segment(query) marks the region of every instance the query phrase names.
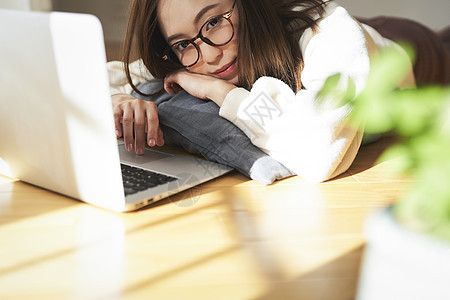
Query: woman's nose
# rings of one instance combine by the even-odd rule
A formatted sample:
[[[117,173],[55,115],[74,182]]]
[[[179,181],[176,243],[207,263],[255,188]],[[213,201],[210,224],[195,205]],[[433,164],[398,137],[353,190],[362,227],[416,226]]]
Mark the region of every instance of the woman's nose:
[[[211,64],[217,63],[222,58],[223,54],[223,50],[219,47],[209,45],[204,42],[202,42],[199,46],[201,57],[204,63]]]

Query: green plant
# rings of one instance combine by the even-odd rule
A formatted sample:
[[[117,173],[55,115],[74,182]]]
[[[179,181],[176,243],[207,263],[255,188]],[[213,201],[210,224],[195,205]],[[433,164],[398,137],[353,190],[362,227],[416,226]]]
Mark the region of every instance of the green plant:
[[[405,77],[408,67],[408,61],[394,48],[389,48],[379,53],[372,63],[370,72],[365,89],[355,97],[352,86],[347,87],[348,92],[340,94],[341,104],[350,103],[353,107],[352,120],[362,120],[365,124],[364,130],[368,133],[394,132],[399,138],[399,142],[391,147],[381,156],[381,160],[395,158],[395,172],[405,172],[411,176],[414,182],[408,192],[398,201],[394,205],[393,210],[396,218],[399,222],[412,229],[422,231],[450,241],[450,86],[434,86],[406,89],[396,89],[398,82]],[[329,78],[321,92],[323,96],[329,95],[339,87],[341,79],[339,74]],[[408,46],[402,45],[410,55],[412,51]]]

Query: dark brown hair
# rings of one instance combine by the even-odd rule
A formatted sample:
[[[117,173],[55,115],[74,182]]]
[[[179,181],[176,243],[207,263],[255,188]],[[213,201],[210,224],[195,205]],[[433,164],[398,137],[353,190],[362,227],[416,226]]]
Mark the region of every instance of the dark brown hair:
[[[314,0],[237,0],[236,4],[239,14],[238,37],[238,63],[239,85],[249,89],[260,76],[269,76],[277,78],[283,81],[295,91],[301,89],[301,74],[303,63],[299,42],[300,37],[307,28],[315,29],[318,19],[323,13],[325,3],[330,1]],[[156,79],[163,79],[167,74],[180,68],[180,65],[165,61],[161,58],[168,45],[161,32],[158,22],[158,0],[133,0],[130,15],[124,46],[124,54],[123,58],[126,75],[131,86],[135,91],[141,94],[132,82],[129,67],[133,57],[142,58],[144,65]]]

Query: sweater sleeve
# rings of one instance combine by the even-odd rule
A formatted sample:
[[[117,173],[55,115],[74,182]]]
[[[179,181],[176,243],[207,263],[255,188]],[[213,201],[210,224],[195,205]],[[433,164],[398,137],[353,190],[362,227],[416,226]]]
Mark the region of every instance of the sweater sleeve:
[[[376,46],[367,33],[342,7],[334,5],[327,7],[327,14],[319,24],[319,30],[314,33],[310,30],[306,31],[300,41],[304,62],[302,77],[303,89],[296,94],[283,82],[275,78],[263,77],[257,80],[250,91],[239,88],[232,90],[226,97],[219,114],[234,123],[246,133],[254,144],[289,168],[296,174],[310,181],[321,182],[332,178],[346,171],[354,160],[362,140],[362,132],[353,124],[349,125],[350,105],[340,105],[334,96],[319,100],[318,94],[327,78],[335,74],[341,74],[341,80],[335,95],[352,90],[355,95],[363,90],[370,67],[370,54],[376,51]]]
[[[110,91],[111,95],[122,93],[125,94],[131,94],[132,88],[128,81],[124,70],[124,66],[123,62],[116,61],[112,61],[107,63],[108,76],[109,76]],[[130,74],[134,85],[138,85],[145,82],[150,81],[153,77],[146,68],[142,61],[143,60],[137,60],[129,65],[130,70]]]
[[[354,124],[350,125],[348,120],[351,109],[349,105],[337,106],[330,99],[318,101],[314,92],[304,91],[296,94],[284,83],[275,78],[262,77],[255,84],[251,91],[240,88],[233,89],[227,96],[223,105],[220,110],[220,115],[232,122],[247,134],[252,142],[266,153],[280,162],[294,173],[312,182],[321,182],[332,178],[346,171],[355,158],[361,142],[362,134]]]

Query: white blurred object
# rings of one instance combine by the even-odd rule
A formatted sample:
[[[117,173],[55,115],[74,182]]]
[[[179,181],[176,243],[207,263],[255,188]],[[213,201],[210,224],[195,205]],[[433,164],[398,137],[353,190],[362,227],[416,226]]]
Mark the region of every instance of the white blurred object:
[[[10,167],[8,163],[0,156],[0,175],[3,175],[12,178],[14,177]]]
[[[450,275],[450,243],[438,240],[430,236],[407,229],[397,223],[391,209],[386,209],[372,215],[366,226],[366,233],[367,243],[364,253],[358,287],[357,300],[397,300],[450,299],[449,279]]]

